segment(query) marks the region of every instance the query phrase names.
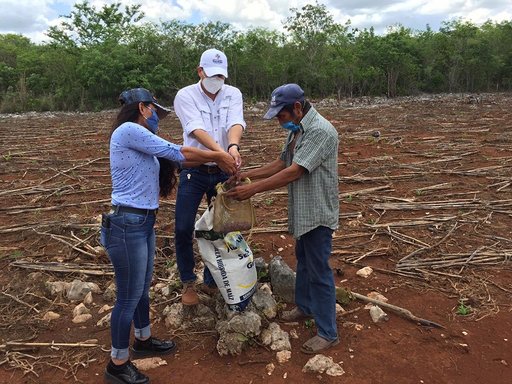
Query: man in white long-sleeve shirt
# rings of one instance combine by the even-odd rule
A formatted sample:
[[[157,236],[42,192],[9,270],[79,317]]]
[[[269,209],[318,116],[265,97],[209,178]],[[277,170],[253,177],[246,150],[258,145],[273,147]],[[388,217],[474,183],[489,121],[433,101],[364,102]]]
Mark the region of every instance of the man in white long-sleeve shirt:
[[[235,87],[223,83],[228,76],[226,54],[216,49],[208,49],[202,54],[197,71],[200,81],[181,89],[177,94],[174,101],[174,108],[183,128],[184,145],[207,150],[225,150],[232,156],[240,167],[242,160],[240,154],[240,140],[246,125],[243,116],[243,101],[241,92]],[[195,265],[192,244],[195,219],[200,202],[206,193],[208,200],[215,194],[215,187],[217,183],[225,181],[229,175],[212,162],[181,170],[176,202],[175,233],[175,244],[178,268],[183,285],[182,304],[187,305],[196,305],[199,301],[195,286],[196,276],[194,272]],[[205,290],[214,291],[215,283],[208,269],[205,267],[204,280]]]

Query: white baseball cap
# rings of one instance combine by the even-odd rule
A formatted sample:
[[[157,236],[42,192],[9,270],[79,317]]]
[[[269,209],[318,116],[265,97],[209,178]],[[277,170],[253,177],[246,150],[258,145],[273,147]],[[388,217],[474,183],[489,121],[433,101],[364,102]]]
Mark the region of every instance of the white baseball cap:
[[[228,64],[226,55],[222,51],[215,49],[208,49],[202,53],[200,60],[199,66],[202,67],[206,75],[209,77],[217,75],[222,75],[227,78],[228,77],[227,66]]]

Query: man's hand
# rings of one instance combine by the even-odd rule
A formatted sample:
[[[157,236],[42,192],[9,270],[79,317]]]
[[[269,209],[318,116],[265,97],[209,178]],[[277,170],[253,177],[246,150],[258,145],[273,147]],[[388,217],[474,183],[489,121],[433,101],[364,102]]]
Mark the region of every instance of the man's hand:
[[[253,184],[245,184],[234,187],[225,193],[225,196],[236,200],[244,200],[248,199],[253,196],[256,192]]]
[[[232,156],[227,153],[223,151],[215,151],[217,156],[215,157],[217,157],[215,161],[221,170],[230,175],[236,174],[237,170],[236,164],[235,161]]]
[[[241,172],[237,171],[237,173],[236,173],[229,178],[226,182],[229,185],[235,186],[238,185],[244,180],[248,177],[246,172]]]
[[[242,163],[242,159],[240,154],[238,150],[238,146],[234,145],[229,148],[228,153],[232,156],[235,161],[237,168],[240,169]]]

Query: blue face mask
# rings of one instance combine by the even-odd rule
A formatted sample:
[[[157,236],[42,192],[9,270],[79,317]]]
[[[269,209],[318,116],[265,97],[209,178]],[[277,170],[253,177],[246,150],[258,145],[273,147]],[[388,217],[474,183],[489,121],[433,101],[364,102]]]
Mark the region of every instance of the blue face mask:
[[[283,128],[295,133],[296,132],[300,129],[300,125],[298,124],[296,124],[292,121],[287,122],[280,125],[283,127]]]
[[[146,121],[148,125],[149,130],[153,133],[156,134],[158,130],[159,118],[156,111],[154,110],[152,110],[152,116],[148,118],[146,118]]]

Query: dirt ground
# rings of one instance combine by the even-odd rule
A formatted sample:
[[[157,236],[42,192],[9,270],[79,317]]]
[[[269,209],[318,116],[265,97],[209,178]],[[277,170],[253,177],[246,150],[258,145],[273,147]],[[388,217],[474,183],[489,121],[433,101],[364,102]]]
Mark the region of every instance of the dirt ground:
[[[376,383],[509,383],[512,369],[512,94],[463,95],[459,94],[392,99],[323,100],[315,105],[339,130],[340,229],[334,234],[332,263],[337,284],[364,295],[375,290],[386,296],[390,303],[410,310],[415,315],[443,325],[444,329],[421,326],[386,309],[390,321],[374,324],[361,301],[354,301],[344,307],[350,313],[339,317],[340,344],[325,354],[341,364],[346,373],[339,377],[301,373],[309,357],[299,351],[301,344],[315,331],[304,324],[282,326],[285,330],[296,329],[300,339],[292,339],[292,360],[279,366],[275,354],[255,345],[237,357],[219,357],[215,349],[216,335],[209,331],[187,334],[167,330],[160,313],[173,299],[155,294],[152,301],[154,335],[174,338],[180,347],[177,354],[166,358],[168,365],[148,371],[152,383],[309,383],[316,382],[357,384]],[[101,383],[110,345],[109,328],[97,326],[99,308],[106,303],[102,295],[94,295],[93,319],[81,325],[70,322],[75,304],[61,297],[52,297],[44,288],[44,281],[81,279],[97,283],[103,291],[112,282],[108,259],[99,247],[97,216],[109,208],[108,137],[114,111],[98,113],[59,113],[0,115],[0,235],[0,383]],[[286,231],[286,189],[255,196],[258,225],[248,238],[256,257],[270,258],[279,254],[294,268],[294,241]],[[276,123],[262,121],[263,105],[247,107],[248,130],[243,139],[242,152],[245,167],[257,167],[276,158],[286,135]],[[162,201],[157,224],[158,247],[154,283],[170,282],[169,268],[174,262],[173,229],[174,197]],[[181,143],[181,129],[174,115],[161,123],[162,136]],[[91,340],[100,347],[13,346],[5,343],[77,343]],[[357,269],[370,265],[375,271],[366,279],[356,275]],[[44,321],[42,316],[50,310],[61,315],[58,320]],[[277,368],[268,376],[265,366],[272,361]]]

